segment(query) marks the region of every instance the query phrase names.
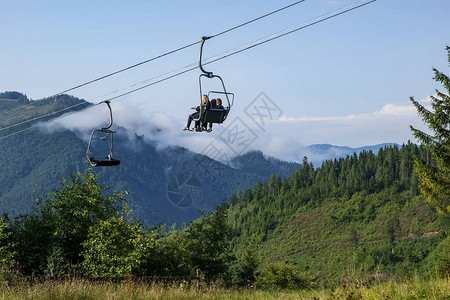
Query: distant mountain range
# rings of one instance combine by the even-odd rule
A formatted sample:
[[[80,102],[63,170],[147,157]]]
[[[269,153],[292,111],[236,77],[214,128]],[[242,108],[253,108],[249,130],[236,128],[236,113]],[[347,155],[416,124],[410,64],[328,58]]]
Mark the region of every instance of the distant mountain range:
[[[265,156],[262,152],[254,151],[234,158],[229,165],[225,165],[206,156],[194,153],[178,146],[168,147],[162,151],[158,150],[156,142],[149,142],[141,136],[125,134],[126,129],[119,128],[115,144],[115,155],[123,161],[119,166],[111,168],[95,168],[95,172],[100,175],[101,182],[118,191],[130,190],[128,198],[134,211],[148,224],[189,222],[200,216],[202,211],[209,211],[232,195],[240,188],[245,189],[253,186],[257,181],[267,182],[272,174],[279,174],[283,179],[302,166],[297,163],[287,162]],[[59,188],[63,178],[69,179],[71,173],[84,172],[87,168],[84,162],[87,144],[71,131],[44,132],[38,129],[34,129],[2,139],[6,135],[31,125],[27,123],[15,128],[4,130],[0,134],[0,208],[0,212],[14,215],[30,212],[37,196],[44,197],[51,190]],[[0,129],[17,123],[32,119],[39,115],[60,112],[65,106],[77,110],[90,104],[75,97],[64,95],[38,102],[34,102],[19,92],[0,93]],[[358,148],[341,147],[329,145],[313,145],[308,147],[308,158],[317,168],[324,159],[332,159],[366,150],[376,151],[389,143]],[[55,117],[63,112],[50,116]]]
[[[380,148],[388,147],[396,144],[394,143],[383,143],[380,144],[355,148],[344,146],[338,146],[327,144],[316,144],[306,147],[306,155],[311,163],[312,162],[315,167],[319,167],[324,160],[333,160],[337,158],[344,157],[348,155],[358,154],[363,151],[371,151],[377,153]]]

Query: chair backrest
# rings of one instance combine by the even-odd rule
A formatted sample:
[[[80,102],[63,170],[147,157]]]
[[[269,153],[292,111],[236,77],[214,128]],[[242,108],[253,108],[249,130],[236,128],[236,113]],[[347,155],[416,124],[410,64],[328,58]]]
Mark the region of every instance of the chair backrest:
[[[215,123],[220,124],[224,122],[228,114],[229,109],[211,109],[207,110],[204,106],[201,109],[201,121],[203,124],[210,123]]]

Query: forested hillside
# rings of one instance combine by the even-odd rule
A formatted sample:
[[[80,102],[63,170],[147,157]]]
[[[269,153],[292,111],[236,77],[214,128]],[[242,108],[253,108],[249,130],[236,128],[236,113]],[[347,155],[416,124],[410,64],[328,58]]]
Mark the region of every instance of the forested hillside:
[[[231,198],[231,205],[227,212],[232,234],[232,246],[242,266],[253,266],[253,271],[260,272],[273,263],[288,263],[294,265],[297,270],[325,283],[334,282],[347,274],[363,274],[374,279],[378,277],[408,278],[413,275],[432,276],[437,272],[435,267],[448,233],[449,219],[443,216],[439,218],[434,208],[423,199],[418,190],[418,179],[413,172],[413,156],[430,157],[424,148],[410,143],[401,147],[394,146],[382,149],[376,154],[369,151],[339,159],[326,161],[320,168],[314,169],[305,157],[302,168],[285,180],[274,174],[268,183],[258,183],[251,189],[241,190]],[[254,253],[249,258],[248,251]]]
[[[91,173],[74,175],[50,195],[43,197],[32,213],[13,219],[2,219],[0,223],[0,244],[5,253],[21,262],[21,270],[27,275],[65,276],[75,274],[92,277],[111,277],[129,275],[187,278],[199,278],[206,281],[223,280],[228,284],[241,285],[254,284],[268,288],[299,288],[335,285],[350,280],[358,280],[364,284],[392,279],[403,281],[414,277],[422,279],[448,275],[450,263],[448,230],[450,223],[449,216],[438,217],[434,207],[426,203],[417,190],[418,179],[412,171],[414,156],[427,157],[426,149],[410,143],[401,147],[386,147],[375,154],[370,151],[325,163],[315,170],[305,157],[302,167],[285,179],[273,174],[267,183],[259,182],[250,189],[240,189],[231,198],[231,202],[222,204],[214,211],[178,229],[165,226],[147,227],[132,216],[126,204],[127,194],[109,191],[97,181],[99,177]]]
[[[39,116],[39,121],[46,121],[71,111],[76,111],[91,105],[90,103],[69,95],[64,94],[35,101],[29,98],[24,94],[17,92],[4,92],[0,94],[0,127],[5,128],[14,125],[28,125],[33,124],[27,121],[32,121]],[[22,126],[18,127],[14,127],[14,130],[2,130],[0,137],[12,132],[16,131],[20,128],[24,128],[28,126]]]

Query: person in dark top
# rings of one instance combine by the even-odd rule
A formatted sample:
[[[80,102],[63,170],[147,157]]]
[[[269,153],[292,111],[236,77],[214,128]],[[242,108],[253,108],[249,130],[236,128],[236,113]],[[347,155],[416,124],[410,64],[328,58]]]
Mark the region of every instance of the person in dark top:
[[[214,109],[222,109],[223,111],[224,107],[222,105],[222,100],[219,98],[211,100],[211,108]],[[209,128],[206,130],[209,132],[213,131],[212,130],[212,123],[207,123],[209,124]]]
[[[205,106],[207,110],[210,109],[211,104],[209,100],[207,95],[203,95],[202,98],[202,102],[201,106],[197,106],[195,109],[196,111],[188,116],[188,118],[186,128],[183,129],[183,131],[189,131],[190,129],[190,125],[192,121],[192,120],[197,119],[199,118],[200,110],[202,106]],[[195,126],[193,130],[196,131],[201,131],[200,122],[201,121],[195,121]]]
[[[219,98],[216,99],[216,104],[214,108],[217,109],[222,109],[223,111],[224,107],[222,105],[222,100]]]

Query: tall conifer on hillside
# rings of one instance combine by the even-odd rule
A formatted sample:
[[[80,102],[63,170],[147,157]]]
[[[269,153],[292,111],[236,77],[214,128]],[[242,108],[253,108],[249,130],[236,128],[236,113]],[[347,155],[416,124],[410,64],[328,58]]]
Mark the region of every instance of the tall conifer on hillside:
[[[410,127],[415,137],[422,143],[428,147],[434,159],[434,163],[418,158],[415,159],[415,170],[419,175],[421,179],[420,189],[430,203],[434,204],[439,213],[450,214],[450,86],[449,77],[433,68],[435,74],[434,79],[439,82],[444,86],[446,93],[436,90],[436,95],[430,97],[431,103],[431,110],[426,108],[411,97],[410,100],[413,103],[422,119],[427,125],[432,133],[426,133],[411,126]],[[450,47],[447,46],[448,60],[450,64]]]

